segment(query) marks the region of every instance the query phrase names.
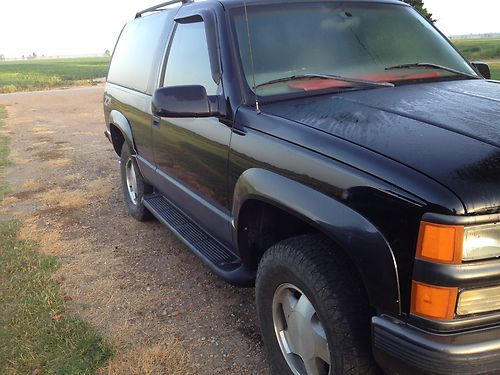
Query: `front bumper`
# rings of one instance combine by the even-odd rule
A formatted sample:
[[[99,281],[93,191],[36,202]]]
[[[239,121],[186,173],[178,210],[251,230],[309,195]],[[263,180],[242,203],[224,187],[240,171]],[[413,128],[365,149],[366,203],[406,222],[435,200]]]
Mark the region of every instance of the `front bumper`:
[[[500,327],[496,327],[461,333],[447,334],[438,334],[421,330],[408,324],[385,317],[373,317],[372,322],[372,339],[374,355],[378,363],[386,373],[393,374],[500,374]]]

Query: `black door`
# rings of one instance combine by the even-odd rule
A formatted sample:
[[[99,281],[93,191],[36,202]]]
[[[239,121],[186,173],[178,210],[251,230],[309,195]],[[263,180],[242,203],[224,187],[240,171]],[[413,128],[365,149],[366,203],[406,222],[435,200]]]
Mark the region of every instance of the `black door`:
[[[216,233],[222,242],[231,243],[230,218],[227,195],[228,150],[230,141],[231,129],[219,122],[217,117],[208,118],[185,118],[181,119],[167,118],[156,119],[153,130],[155,160],[158,173],[163,180],[158,188],[175,204],[212,233]],[[222,93],[222,88],[212,77],[205,25],[201,18],[195,22],[177,24],[169,50],[162,87],[188,85],[203,85],[211,99]]]

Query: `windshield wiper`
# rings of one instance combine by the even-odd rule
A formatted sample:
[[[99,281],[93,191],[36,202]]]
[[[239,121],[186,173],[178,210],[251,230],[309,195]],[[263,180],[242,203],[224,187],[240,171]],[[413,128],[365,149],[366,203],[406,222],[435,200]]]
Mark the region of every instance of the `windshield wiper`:
[[[394,87],[395,85],[389,82],[381,82],[352,78],[344,77],[336,75],[324,74],[304,74],[300,75],[294,75],[277,79],[271,80],[260,84],[255,87],[260,88],[264,86],[285,82],[304,79],[312,79],[316,78],[325,79],[335,80],[345,82],[358,84],[367,86],[386,87]]]
[[[407,64],[404,64],[387,67],[384,69],[387,70],[405,69],[414,68],[420,68],[437,69],[446,71],[454,73],[461,76],[477,79],[481,79],[481,78],[472,74],[467,73],[448,67],[436,64],[430,63],[411,63]]]

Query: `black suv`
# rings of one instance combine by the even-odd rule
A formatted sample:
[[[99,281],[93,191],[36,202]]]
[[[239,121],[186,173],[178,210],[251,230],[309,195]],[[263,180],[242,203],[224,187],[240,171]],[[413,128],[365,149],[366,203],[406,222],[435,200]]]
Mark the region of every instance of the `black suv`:
[[[121,158],[122,189],[131,215],[141,221],[152,214],[172,230],[218,276],[237,286],[255,286],[259,320],[270,364],[275,374],[314,374],[377,373],[381,367],[387,373],[475,374],[500,371],[500,84],[490,79],[488,65],[467,62],[446,38],[411,7],[396,0],[352,1],[209,0],[197,2],[164,3],[141,12],[125,26],[114,51],[104,95],[106,135]]]

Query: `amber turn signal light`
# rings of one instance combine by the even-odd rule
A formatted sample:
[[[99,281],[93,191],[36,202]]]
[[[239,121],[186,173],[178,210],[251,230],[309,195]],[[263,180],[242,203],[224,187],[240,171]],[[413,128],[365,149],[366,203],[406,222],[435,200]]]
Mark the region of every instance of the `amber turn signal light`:
[[[462,260],[462,255],[464,236],[464,226],[455,226],[436,224],[422,221],[420,225],[420,229],[418,238],[416,258],[437,262],[453,264],[460,264]]]
[[[417,315],[433,319],[442,320],[451,320],[454,316],[458,292],[458,288],[440,287],[430,285],[415,281],[412,281],[411,312]]]

